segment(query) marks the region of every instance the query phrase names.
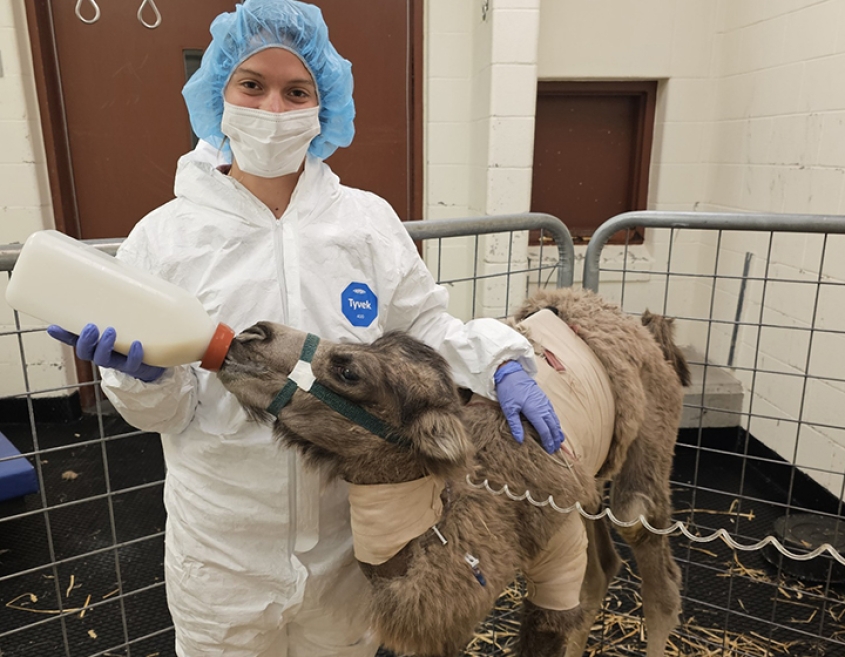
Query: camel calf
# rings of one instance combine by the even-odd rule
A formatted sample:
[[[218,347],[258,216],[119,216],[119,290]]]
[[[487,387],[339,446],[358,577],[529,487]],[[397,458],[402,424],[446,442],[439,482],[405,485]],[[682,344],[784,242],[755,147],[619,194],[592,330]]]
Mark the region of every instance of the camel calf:
[[[384,335],[371,345],[333,344],[277,324],[262,322],[238,335],[218,376],[253,416],[273,422],[278,436],[328,476],[350,481],[354,533],[358,499],[372,500],[371,492],[413,489],[422,493],[407,504],[423,523],[411,537],[391,530],[392,549],[356,543],[356,556],[372,586],[369,619],[378,641],[398,653],[448,657],[457,655],[518,571],[526,574],[530,587],[520,631],[520,653],[527,657],[575,657],[583,653],[590,627],[620,563],[605,521],[582,521],[581,516],[498,496],[470,484],[487,480],[495,490],[506,484],[514,492],[530,491],[535,500],[553,499],[558,508],[581,503],[587,511],[597,512],[603,484],[611,482],[610,507],[624,521],[644,515],[653,526],[667,526],[671,517],[669,475],[683,397],[681,382],[687,374],[685,361],[672,342],[671,321],[651,314],[638,321],[592,293],[573,289],[536,294],[513,318],[520,330],[537,313],[556,314],[560,333],[574,332],[576,347],[586,345],[596,358],[610,396],[608,440],[598,457],[572,435],[576,455],[546,454],[535,439],[516,444],[498,405],[456,388],[448,364],[435,351],[401,332]],[[636,526],[618,529],[632,548],[642,579],[642,596],[648,634],[648,657],[660,657],[680,611],[679,573],[666,538]],[[538,360],[567,380],[567,389],[578,390],[577,367],[537,344]],[[593,405],[587,392],[582,392],[586,417]]]

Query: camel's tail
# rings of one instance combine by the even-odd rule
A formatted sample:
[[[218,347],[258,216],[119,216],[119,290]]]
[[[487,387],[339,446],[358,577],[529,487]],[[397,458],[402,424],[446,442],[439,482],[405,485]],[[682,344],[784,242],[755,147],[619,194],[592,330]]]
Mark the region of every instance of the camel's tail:
[[[650,331],[661,348],[666,359],[674,368],[683,386],[688,387],[691,383],[691,373],[685,357],[680,349],[674,342],[674,319],[655,314],[645,310],[641,317],[642,324]]]

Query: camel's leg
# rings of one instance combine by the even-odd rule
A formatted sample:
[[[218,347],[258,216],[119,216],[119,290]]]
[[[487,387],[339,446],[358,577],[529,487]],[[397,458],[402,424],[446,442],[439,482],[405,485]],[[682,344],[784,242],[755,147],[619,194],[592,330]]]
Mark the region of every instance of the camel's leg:
[[[630,528],[617,527],[617,530],[631,547],[642,581],[642,594],[647,634],[647,657],[663,657],[670,633],[677,624],[681,607],[680,596],[680,571],[672,555],[668,537],[653,533],[638,523]],[[622,521],[634,520],[642,514],[654,528],[667,527],[671,521],[668,459],[655,458],[643,452],[643,441],[638,439],[630,448],[621,472],[615,477],[611,492],[611,507],[615,515]]]
[[[621,533],[632,549],[642,580],[642,594],[647,636],[647,648],[646,657],[663,657],[666,644],[672,631],[676,627],[680,610],[680,571],[672,556],[667,537],[655,535],[645,530],[623,529]]]
[[[597,521],[584,520],[588,538],[588,561],[584,581],[581,588],[580,601],[584,616],[581,626],[571,633],[567,646],[566,657],[582,657],[591,629],[601,607],[609,586],[619,569],[621,561],[614,547],[606,519],[602,519]]]
[[[583,616],[580,606],[570,610],[560,611],[544,609],[525,599],[519,638],[519,654],[523,657],[563,657],[567,641],[567,637],[583,623]]]

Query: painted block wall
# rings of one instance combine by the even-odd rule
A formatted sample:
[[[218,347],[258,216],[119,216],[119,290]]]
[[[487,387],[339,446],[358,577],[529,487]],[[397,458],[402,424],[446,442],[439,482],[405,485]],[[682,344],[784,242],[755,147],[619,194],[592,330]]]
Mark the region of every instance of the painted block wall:
[[[845,73],[845,4],[839,0],[815,1],[795,0],[772,3],[719,3],[714,64],[714,101],[706,203],[707,209],[822,214],[844,214],[845,148],[845,94],[837,82]],[[745,401],[753,414],[772,416],[772,421],[754,417],[750,430],[782,455],[794,461],[838,496],[842,496],[843,477],[829,472],[845,470],[845,434],[829,426],[843,426],[841,410],[845,404],[845,386],[835,381],[813,379],[807,384],[797,375],[788,386],[783,376],[759,377],[753,382],[756,394]],[[742,319],[795,327],[793,331],[771,328],[740,331],[736,358],[739,366],[757,361],[759,368],[799,375],[807,369],[810,376],[842,378],[845,365],[845,341],[839,335],[803,332],[813,321],[815,297],[794,283],[767,285],[764,309],[760,308],[762,285],[749,286]],[[764,235],[734,236],[726,245],[733,255],[733,272],[749,253],[752,275],[763,275],[763,255],[771,248],[768,277],[839,283],[845,281],[840,255],[844,240],[841,236],[828,240],[825,260],[819,235],[778,236],[772,245]],[[824,315],[815,319],[817,327],[840,330],[845,322],[844,300],[835,285],[823,286],[819,300]],[[724,307],[736,309],[736,290],[726,286],[719,291]],[[713,347],[724,354],[727,335],[714,336]],[[738,377],[750,386],[750,376],[739,370]],[[822,425],[796,427],[795,420]]]
[[[529,204],[537,75],[536,68],[539,21],[539,0],[499,0],[495,3],[479,4],[432,0],[427,4],[426,45],[427,58],[426,195],[427,217],[431,219],[525,212]],[[474,313],[489,316],[505,316],[524,298],[528,278],[523,275],[511,277],[508,291],[496,283],[482,285],[474,296],[452,289],[450,311],[466,319]],[[483,273],[494,274],[505,269],[510,258],[513,266],[524,269],[527,264],[527,233],[513,237],[500,235],[486,236],[480,240]],[[455,239],[446,244],[437,266],[449,264],[449,271],[462,272],[466,257]],[[426,255],[430,266],[438,256],[433,252]]]
[[[653,209],[693,209],[703,201],[706,182],[707,137],[712,111],[710,69],[715,37],[716,4],[709,0],[680,3],[673,0],[648,0],[634,4],[603,0],[587,3],[565,0],[494,2],[485,17],[480,5],[430,0],[427,6],[428,115],[426,153],[428,177],[427,208],[430,219],[459,215],[465,204],[471,214],[528,211],[530,195],[536,79],[661,79],[651,195]],[[646,247],[638,247],[629,253],[627,267],[646,273],[651,268],[659,240]],[[647,276],[627,277],[629,300],[647,293]],[[494,270],[512,245],[500,243],[489,249],[488,265]],[[461,174],[460,160],[469,134],[468,179]],[[621,278],[604,282],[608,294],[619,294]],[[467,50],[472,50],[472,68],[468,71],[458,63]],[[624,257],[620,248],[606,251],[607,259],[618,262]],[[441,100],[446,76],[451,76],[448,89],[457,99]],[[466,303],[453,295],[453,311],[462,316]],[[516,246],[533,262],[537,255],[522,242]],[[493,303],[483,306],[489,314],[503,314]],[[444,107],[449,109],[448,128],[442,124]],[[458,249],[447,259],[459,262]],[[468,183],[462,194],[455,185]],[[580,267],[576,266],[576,279],[580,278]]]
[[[771,3],[748,0],[643,0],[633,4],[610,0],[540,0],[536,67],[538,79],[567,80],[658,79],[659,87],[649,195],[649,210],[730,210],[843,214],[843,175],[845,171],[845,92],[841,91],[845,62],[845,3],[841,0],[779,0]],[[839,494],[842,479],[823,473],[833,463],[845,463],[843,436],[832,430],[803,429],[799,438],[793,425],[775,420],[768,426],[751,426],[752,432]],[[602,277],[602,292],[634,312],[661,303],[664,280],[649,273],[664,262],[670,245],[668,231],[651,230],[644,245],[631,248],[627,254],[624,299],[620,276]],[[841,373],[845,349],[828,335],[790,359],[782,355],[797,342],[783,329],[759,337],[753,330],[741,329],[733,361],[741,367],[756,357],[779,372],[783,367],[794,373],[809,358],[814,376],[822,366]],[[737,283],[724,283],[713,293],[708,281],[672,282],[665,312],[705,320],[713,309],[714,318],[734,321],[739,291]],[[483,115],[469,113],[475,147],[469,160],[469,208],[495,210],[478,199],[488,199],[489,170],[496,166],[490,128]],[[514,23],[514,15],[498,30],[494,11],[491,45],[478,15],[469,16],[476,68],[470,108],[496,103],[492,82],[478,75],[478,57],[489,49],[491,71],[496,65],[496,46]],[[687,231],[672,243],[673,272],[710,273],[716,264],[715,234]],[[760,255],[767,249],[759,235],[744,233],[723,238],[719,256],[719,273],[740,276],[749,252],[750,275],[763,275]],[[820,252],[813,239],[792,238],[773,251],[775,265],[785,276],[818,275]],[[709,329],[704,321],[680,325],[680,341],[691,344],[717,364],[726,364],[733,335],[730,327]],[[795,390],[787,390],[766,379],[754,381],[756,395],[746,397],[746,410],[788,419],[797,417]],[[766,318],[784,325],[807,325],[806,304],[796,303],[794,285],[772,286],[766,295]],[[822,409],[840,409],[845,401],[837,384],[819,383],[805,407],[803,419],[842,425]],[[441,47],[436,35],[460,11],[465,26],[468,11],[462,3],[429,0],[440,20],[429,25],[427,48]],[[457,171],[457,153],[435,131],[428,131],[428,170],[447,162]],[[530,197],[530,179],[512,179],[504,195],[513,201],[508,211],[527,211]],[[522,153],[530,138],[510,133],[495,146],[511,154]],[[760,316],[759,290],[749,285],[742,319]],[[441,194],[435,185],[428,190],[429,217],[446,216],[438,206]],[[625,255],[619,247],[607,247],[603,259],[607,266],[620,266]],[[829,243],[824,275],[840,281],[843,272],[837,270]],[[533,3],[514,2],[508,11],[533,10]],[[843,316],[832,316],[823,320],[841,328]],[[458,112],[449,128],[460,133]],[[510,88],[526,94],[527,85],[513,84]],[[528,133],[533,119],[526,115],[523,128]],[[818,354],[835,353],[832,363]]]
[[[34,231],[54,226],[45,155],[40,125],[30,49],[25,19],[24,0],[0,0],[0,145],[0,244],[20,242]],[[13,313],[3,300],[8,276],[4,271],[0,274],[0,395],[16,395],[27,390],[20,362],[22,348],[30,365],[29,372],[29,390],[55,389],[45,396],[62,395],[62,388],[72,382],[72,367],[67,350],[43,334],[25,334],[20,344],[16,335],[7,335],[15,326]],[[19,320],[24,328],[39,323],[22,315]]]
[[[666,0],[625,5],[607,0],[588,4],[549,0],[542,5],[539,73],[551,79],[606,79],[645,78],[661,79],[648,206],[661,210],[757,211],[844,214],[843,179],[845,160],[845,96],[837,82],[845,72],[845,4],[839,0],[734,1],[676,3]],[[837,495],[842,495],[843,477],[826,472],[845,465],[845,442],[839,429],[803,427],[799,433],[793,420],[840,426],[845,390],[835,382],[813,382],[803,390],[803,378],[797,375],[788,386],[782,376],[751,376],[742,366],[800,375],[809,361],[811,376],[841,376],[845,346],[838,336],[809,337],[792,329],[740,329],[734,359],[739,379],[756,394],[746,396],[744,410],[776,419],[754,418],[750,431],[789,460],[793,460]],[[751,276],[815,279],[822,273],[830,282],[842,281],[832,239],[823,265],[818,236],[791,236],[776,240],[768,272],[763,267],[769,239],[755,233],[724,235],[718,261],[719,274],[740,276],[748,256]],[[762,285],[749,284],[740,318],[799,328],[810,326],[813,299],[793,284],[768,285],[762,310]],[[714,292],[707,281],[672,285],[667,312],[690,317],[710,316],[731,322],[737,316],[739,281],[722,282]],[[674,247],[672,271],[715,272],[714,235],[688,232]],[[692,322],[681,326],[681,337],[717,364],[728,364],[732,334],[731,327]],[[640,311],[662,283],[645,275],[626,287],[624,302],[628,309]],[[633,260],[663,262],[668,237],[665,232],[652,230]],[[841,328],[845,318],[837,301],[823,299],[827,326]],[[611,279],[601,287],[607,295],[621,299],[619,286]],[[611,262],[620,255],[609,247],[605,259]],[[836,287],[827,287],[822,293],[833,297]]]
[[[537,74],[541,80],[659,80],[650,180],[648,209],[690,211],[700,207],[705,198],[713,100],[711,70],[716,40],[717,3],[710,0],[646,0],[635,3],[601,0],[585,3],[574,0],[542,0]],[[602,293],[624,304],[627,310],[640,311],[656,291],[650,289],[648,272],[664,259],[668,244],[659,231],[650,231],[644,245],[629,248],[626,262],[624,248],[609,246],[604,250],[602,263],[612,268],[625,268],[639,273],[635,276],[626,276],[623,298],[621,275],[611,275],[602,277]],[[583,249],[576,249],[580,266]],[[580,267],[576,267],[576,282],[580,281]]]
[[[1,0],[0,5],[0,143],[3,147],[0,151],[0,243],[9,243],[23,239],[32,231],[53,223],[43,144],[38,113],[28,36],[25,28],[23,0]]]
[[[472,170],[470,166],[473,139],[470,123],[471,101],[473,94],[473,3],[457,3],[440,0],[432,0],[425,8],[425,114],[424,149],[426,164],[424,179],[425,191],[425,216],[430,219],[446,219],[481,214],[471,208],[470,195]],[[429,267],[439,278],[453,280],[471,277],[477,264],[473,253],[474,242],[466,238],[442,240],[440,245],[424,244],[424,256]],[[449,285],[451,313],[465,320],[472,316],[475,298],[471,284]]]

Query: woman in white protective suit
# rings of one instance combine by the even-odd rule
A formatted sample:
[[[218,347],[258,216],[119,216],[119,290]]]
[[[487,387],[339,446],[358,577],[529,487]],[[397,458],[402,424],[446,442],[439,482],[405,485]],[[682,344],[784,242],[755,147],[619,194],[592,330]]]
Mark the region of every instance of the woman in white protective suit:
[[[520,412],[538,429],[549,452],[558,448],[563,436],[549,402],[522,366],[533,369],[532,350],[524,338],[494,319],[463,323],[446,313],[447,292],[435,283],[389,204],[373,194],[344,187],[324,162],[337,147],[349,145],[354,134],[351,66],[332,47],[319,9],[293,0],[248,0],[211,23],[212,41],[197,72],[183,89],[195,134],[233,158],[230,168],[183,157],[176,173],[175,199],[141,219],[119,250],[118,258],[177,284],[198,297],[211,316],[239,331],[262,319],[280,322],[334,341],[371,342],[387,330],[405,330],[439,350],[452,365],[457,383],[501,402],[518,441],[522,436]],[[114,329],[88,325],[78,336],[50,326],[50,335],[75,346],[78,356],[100,365],[105,393],[126,421],[144,430],[161,433],[167,468],[164,496],[167,510],[165,569],[167,592],[179,656],[276,657],[369,656],[377,652],[354,613],[363,582],[352,555],[347,494],[342,483],[322,490],[316,476],[302,469],[297,454],[282,447],[265,424],[251,422],[214,375],[193,364],[164,370],[143,364],[143,346],[135,342],[127,357],[113,352]]]

